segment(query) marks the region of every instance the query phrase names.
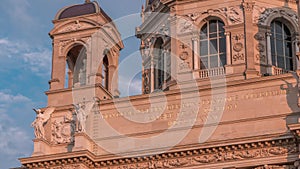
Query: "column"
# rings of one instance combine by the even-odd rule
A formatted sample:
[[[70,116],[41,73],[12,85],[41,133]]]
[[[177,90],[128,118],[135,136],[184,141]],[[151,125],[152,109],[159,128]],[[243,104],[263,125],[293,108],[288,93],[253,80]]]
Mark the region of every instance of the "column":
[[[271,32],[267,32],[266,34],[267,44],[267,56],[268,62],[267,62],[271,67],[272,65],[272,60],[271,45],[271,34],[272,36]]]
[[[168,60],[167,62],[168,56],[168,50],[164,50],[163,57],[164,57],[163,60],[164,67],[163,72],[164,70],[164,76],[163,83],[166,83],[167,77],[167,67],[168,65],[167,64]]]
[[[155,77],[154,79],[155,75],[153,74],[155,74],[154,59],[154,57],[153,56],[149,56],[151,57],[150,65],[150,69],[151,75],[150,74],[151,78],[151,82],[149,83],[151,83],[151,87],[150,91],[153,92],[155,87],[154,84],[155,86]]]
[[[194,62],[193,64],[194,70],[199,70],[200,68],[199,52],[198,54],[199,50],[200,52],[199,47],[199,39],[197,37],[193,37],[195,38],[192,38],[193,48],[193,62]]]
[[[226,59],[227,65],[231,65],[232,64],[231,55],[231,34],[230,32],[226,32],[225,34],[226,38],[226,57],[227,61]]]

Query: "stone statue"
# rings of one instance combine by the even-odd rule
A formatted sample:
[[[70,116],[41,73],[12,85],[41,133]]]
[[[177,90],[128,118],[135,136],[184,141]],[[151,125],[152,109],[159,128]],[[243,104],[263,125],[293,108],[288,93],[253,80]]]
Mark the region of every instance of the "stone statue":
[[[80,132],[85,132],[86,127],[85,122],[86,124],[87,114],[84,109],[85,107],[85,106],[79,103],[80,104],[74,105],[73,105],[75,109],[75,111],[77,122],[76,121],[77,131]]]
[[[50,107],[43,111],[40,109],[33,109],[36,113],[37,114],[36,118],[32,124],[31,124],[34,128],[34,132],[36,139],[44,139],[45,137],[45,132],[44,127],[45,123],[49,120],[52,113],[54,112],[55,108],[51,107]]]

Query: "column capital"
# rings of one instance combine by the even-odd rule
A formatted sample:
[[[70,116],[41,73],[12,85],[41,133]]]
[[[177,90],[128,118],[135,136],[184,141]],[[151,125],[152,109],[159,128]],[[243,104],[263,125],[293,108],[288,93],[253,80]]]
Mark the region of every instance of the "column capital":
[[[223,34],[226,36],[230,36],[231,34],[232,33],[228,31]]]
[[[242,5],[245,11],[250,12],[252,12],[254,7],[255,2],[249,1],[247,2],[243,2]]]
[[[192,41],[199,41],[201,39],[197,36],[193,36],[195,37],[192,37]]]
[[[266,31],[266,36],[268,37],[272,36],[272,33],[268,31],[267,33]]]

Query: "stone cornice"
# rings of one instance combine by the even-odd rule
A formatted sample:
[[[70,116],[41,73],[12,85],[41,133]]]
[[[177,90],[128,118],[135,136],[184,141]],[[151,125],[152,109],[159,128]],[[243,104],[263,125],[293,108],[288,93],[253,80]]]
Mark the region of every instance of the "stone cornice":
[[[249,143],[216,147],[186,150],[174,152],[170,152],[154,155],[138,157],[114,158],[107,156],[108,157],[100,156],[96,156],[87,151],[82,151],[70,153],[59,154],[21,159],[22,164],[29,169],[34,168],[48,168],[58,166],[63,166],[75,164],[83,164],[90,168],[108,168],[112,169],[117,168],[136,168],[140,169],[157,168],[173,168],[203,165],[213,163],[220,163],[234,161],[246,160],[262,158],[269,158],[288,155],[298,153],[296,138],[285,138],[287,139],[282,139]]]

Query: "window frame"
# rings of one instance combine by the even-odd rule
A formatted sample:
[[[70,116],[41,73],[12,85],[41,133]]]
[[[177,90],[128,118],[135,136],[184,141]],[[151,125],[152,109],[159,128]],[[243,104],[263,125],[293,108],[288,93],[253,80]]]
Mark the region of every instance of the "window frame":
[[[295,67],[294,52],[295,48],[293,44],[293,38],[291,28],[284,21],[274,19],[270,24],[271,36],[270,35],[271,47],[271,56],[272,66],[275,66],[284,70],[294,71]],[[282,43],[282,55],[279,54],[278,43],[280,40]],[[280,34],[276,29],[276,22],[278,24],[279,22],[280,26]],[[281,56],[283,59],[283,66],[281,65],[280,64],[278,60]],[[287,44],[291,45],[290,46],[289,50],[286,46],[286,43]],[[289,51],[289,55],[287,55],[287,48]],[[287,61],[289,60],[290,61],[289,65],[288,65]],[[285,35],[287,35],[286,37],[285,39]],[[286,31],[287,29],[288,33]]]
[[[211,69],[216,68],[223,67],[227,64],[226,53],[227,45],[228,45],[226,41],[225,28],[224,29],[225,23],[221,19],[217,18],[212,18],[214,19],[206,20],[205,23],[200,27],[199,38],[199,47],[200,53],[199,51],[200,63],[200,68],[201,70],[206,69]],[[211,45],[211,41],[215,41],[216,39],[216,46],[218,48],[213,51],[212,52]],[[214,21],[215,23],[216,28],[213,28],[217,31],[211,32],[211,26]],[[217,62],[219,62],[215,65],[214,66],[212,60],[213,58],[211,57],[217,57]],[[203,63],[204,59],[207,60],[206,63]],[[202,45],[205,44],[206,42],[206,46],[203,47]],[[203,53],[203,48],[205,51],[205,53]],[[203,30],[207,30],[204,33]],[[207,66],[204,65],[207,63]]]

